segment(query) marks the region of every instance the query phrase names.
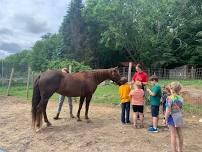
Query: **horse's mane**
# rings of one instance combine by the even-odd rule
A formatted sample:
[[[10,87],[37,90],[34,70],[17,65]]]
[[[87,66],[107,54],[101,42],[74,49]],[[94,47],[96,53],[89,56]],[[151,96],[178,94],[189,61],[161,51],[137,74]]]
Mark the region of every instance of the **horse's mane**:
[[[99,72],[97,73],[103,72],[110,71],[114,68],[109,68],[111,69],[96,69],[84,71],[79,72],[82,73],[96,73]]]

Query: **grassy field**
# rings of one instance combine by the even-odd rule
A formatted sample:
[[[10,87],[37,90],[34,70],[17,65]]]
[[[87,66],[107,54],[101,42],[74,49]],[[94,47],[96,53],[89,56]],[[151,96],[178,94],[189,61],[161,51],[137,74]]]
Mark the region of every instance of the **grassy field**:
[[[118,86],[110,84],[110,85],[99,86],[94,94],[92,99],[92,103],[112,104],[119,104],[118,87]],[[15,96],[19,97],[26,98],[26,84],[19,84],[12,86],[9,93],[11,96]],[[180,80],[183,86],[202,90],[202,80]],[[196,113],[202,113],[202,106],[198,106],[187,104],[186,103],[184,107],[185,111]],[[5,87],[0,87],[0,95],[6,95],[7,89],[6,85],[3,86]],[[161,85],[161,86],[169,84],[173,80],[162,80],[159,82]],[[52,101],[57,101],[58,99],[58,94],[54,94],[51,98]],[[28,100],[31,101],[32,93],[32,88],[30,88],[29,91],[29,96]],[[79,100],[77,97],[75,100]]]
[[[114,85],[107,85],[103,86],[98,86],[98,87],[94,95],[93,96],[93,101],[97,103],[116,103],[119,101],[118,94],[118,86]],[[11,90],[10,88],[9,94],[12,96],[17,96],[26,98],[26,84],[21,84],[23,83],[19,84],[11,85]],[[183,86],[197,89],[202,90],[202,80],[180,80],[180,81]],[[7,89],[7,85],[5,84],[4,83],[3,88],[1,84],[0,87],[0,95],[6,95]],[[160,80],[159,82],[161,85],[162,86],[166,85],[172,82],[174,80]],[[32,93],[32,87],[30,87],[29,90],[29,99],[31,99]],[[56,94],[51,98],[54,99],[54,100],[58,98],[58,95]]]

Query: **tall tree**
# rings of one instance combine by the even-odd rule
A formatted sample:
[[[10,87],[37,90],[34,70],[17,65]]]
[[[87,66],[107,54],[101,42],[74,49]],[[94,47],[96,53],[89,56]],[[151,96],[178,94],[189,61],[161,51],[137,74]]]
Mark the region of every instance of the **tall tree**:
[[[84,36],[84,23],[81,13],[82,15],[83,3],[82,5],[82,0],[72,0],[68,9],[67,12],[66,16],[65,16],[62,24],[60,30],[61,36],[62,34],[63,44],[63,49],[64,55],[65,53],[67,57],[78,60],[78,61],[82,61],[84,56],[81,56],[81,54],[85,54],[84,49],[84,43],[85,45]]]

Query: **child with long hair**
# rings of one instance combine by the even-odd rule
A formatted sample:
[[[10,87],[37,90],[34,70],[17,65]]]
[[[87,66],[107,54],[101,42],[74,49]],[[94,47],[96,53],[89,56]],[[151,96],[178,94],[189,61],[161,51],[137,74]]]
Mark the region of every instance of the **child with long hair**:
[[[171,139],[171,146],[172,152],[182,152],[183,150],[183,139],[182,130],[183,124],[182,113],[183,99],[180,95],[180,91],[182,87],[180,83],[178,82],[172,82],[170,85],[171,96],[168,97],[166,101],[166,109],[165,118],[169,127]],[[178,136],[178,145],[177,147],[177,142],[176,140]]]

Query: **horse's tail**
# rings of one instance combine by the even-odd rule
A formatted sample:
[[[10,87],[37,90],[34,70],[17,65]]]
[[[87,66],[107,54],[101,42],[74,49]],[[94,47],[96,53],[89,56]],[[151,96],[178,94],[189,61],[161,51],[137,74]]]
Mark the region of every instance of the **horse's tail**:
[[[34,82],[33,87],[32,105],[32,126],[34,129],[37,125],[37,127],[41,127],[42,123],[42,111],[38,109],[41,108],[37,106],[39,105],[41,99],[39,87],[39,83],[40,75],[39,75]]]

